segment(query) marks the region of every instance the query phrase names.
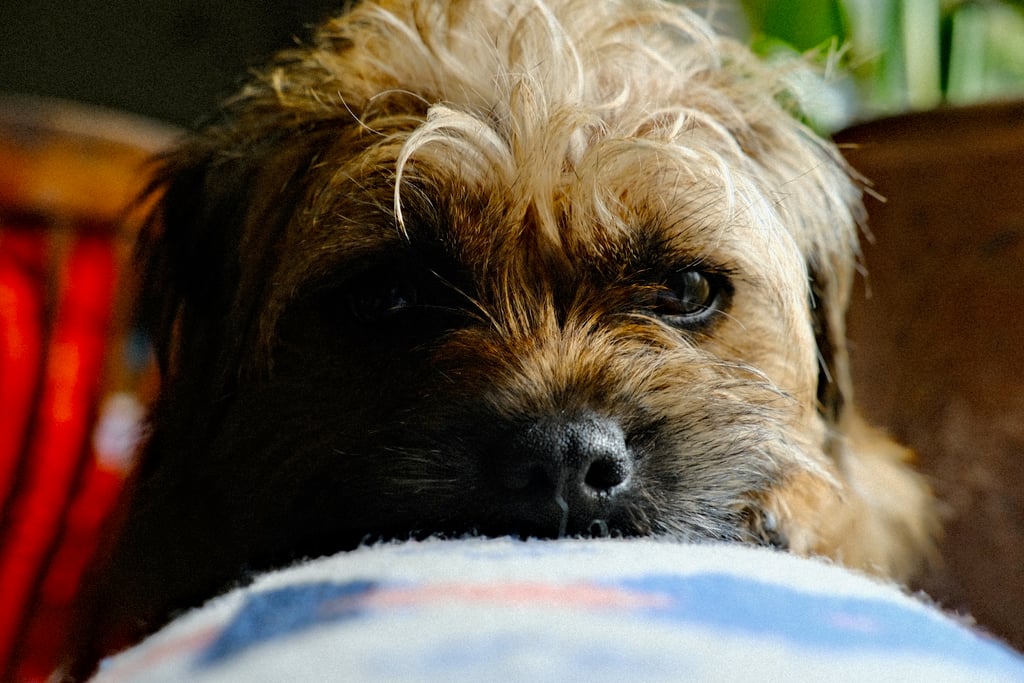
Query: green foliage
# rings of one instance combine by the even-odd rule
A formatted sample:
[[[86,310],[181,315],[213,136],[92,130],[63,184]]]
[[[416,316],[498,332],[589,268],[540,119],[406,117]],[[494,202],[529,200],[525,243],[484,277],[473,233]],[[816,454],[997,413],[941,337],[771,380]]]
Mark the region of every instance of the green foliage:
[[[813,111],[813,100],[807,115],[825,129],[836,126],[847,113],[853,118],[864,118],[913,109],[927,109],[946,102],[960,104],[992,99],[1024,96],[1024,0],[740,0],[751,28],[754,48],[769,57],[781,50],[809,54],[830,65],[829,86],[823,81],[816,86],[842,89],[840,76],[847,75],[855,85],[852,104],[843,111]],[[834,107],[836,99],[810,96]]]

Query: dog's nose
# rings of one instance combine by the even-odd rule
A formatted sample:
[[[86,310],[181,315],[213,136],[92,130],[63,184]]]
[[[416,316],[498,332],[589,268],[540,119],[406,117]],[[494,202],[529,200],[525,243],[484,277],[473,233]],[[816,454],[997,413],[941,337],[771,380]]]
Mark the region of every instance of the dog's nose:
[[[517,517],[533,527],[532,531],[541,535],[590,534],[607,533],[608,518],[613,512],[619,497],[629,489],[633,473],[633,462],[623,430],[613,419],[597,416],[544,418],[516,431],[501,449],[497,469],[500,485],[509,498],[508,503]]]

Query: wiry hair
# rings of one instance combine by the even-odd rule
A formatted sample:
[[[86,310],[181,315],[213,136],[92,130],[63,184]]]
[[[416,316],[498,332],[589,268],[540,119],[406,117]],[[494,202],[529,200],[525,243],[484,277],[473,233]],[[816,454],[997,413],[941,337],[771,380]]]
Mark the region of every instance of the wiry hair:
[[[485,196],[497,190],[515,200],[501,208],[512,221],[531,228],[547,249],[559,250],[576,240],[589,241],[593,227],[624,234],[649,217],[635,212],[659,210],[682,227],[712,227],[741,223],[751,229],[743,237],[763,240],[764,247],[750,250],[780,260],[779,269],[808,266],[824,310],[839,316],[828,321],[831,333],[841,336],[862,209],[857,191],[838,152],[794,119],[785,68],[766,66],[735,40],[716,34],[698,15],[685,7],[644,0],[457,1],[444,3],[390,0],[363,4],[321,27],[310,46],[283,52],[225,106],[225,125],[208,129],[206,143],[188,148],[184,164],[195,164],[195,153],[247,158],[262,147],[303,149],[319,184],[308,215],[347,220],[351,189],[386,183],[393,190],[393,207],[373,207],[405,229],[409,194],[421,203],[454,187],[470,196]],[[845,358],[836,357],[832,380],[846,383]],[[329,131],[334,139],[319,145],[318,131]],[[312,231],[322,226],[297,216]],[[670,197],[662,193],[666,186],[680,189]],[[265,331],[273,329],[273,318],[263,321]],[[292,182],[307,182],[307,172]]]

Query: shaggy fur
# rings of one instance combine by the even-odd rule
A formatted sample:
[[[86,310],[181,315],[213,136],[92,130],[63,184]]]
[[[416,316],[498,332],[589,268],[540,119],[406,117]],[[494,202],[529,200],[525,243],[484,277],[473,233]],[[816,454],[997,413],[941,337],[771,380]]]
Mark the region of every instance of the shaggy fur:
[[[431,535],[645,535],[769,544],[905,579],[926,553],[935,527],[929,495],[901,449],[862,423],[852,406],[843,323],[856,258],[860,197],[839,154],[794,118],[783,71],[767,67],[685,8],[645,0],[379,0],[364,2],[321,27],[312,45],[281,53],[225,106],[221,116],[165,159],[157,185],[163,209],[143,236],[144,294],[164,378],[151,432],[96,578],[76,669],[86,671],[103,651],[131,641],[256,570],[381,539]]]

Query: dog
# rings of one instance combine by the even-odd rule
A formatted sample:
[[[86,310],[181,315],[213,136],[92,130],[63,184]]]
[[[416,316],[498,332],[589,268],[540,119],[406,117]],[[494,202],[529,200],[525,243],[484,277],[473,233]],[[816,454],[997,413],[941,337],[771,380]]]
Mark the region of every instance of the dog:
[[[75,669],[88,672],[100,655],[134,640],[252,573],[379,540],[474,535],[553,539],[570,536],[644,536],[768,545],[906,581],[927,557],[937,529],[932,498],[906,450],[863,422],[854,406],[844,328],[864,216],[859,183],[834,146],[804,125],[787,83],[794,66],[767,65],[691,10],[653,0],[365,0],[320,26],[310,44],[280,52],[201,130],[164,158],[153,186],[160,205],[140,238],[141,310],[154,340],[162,381],[146,441],[88,589]]]

